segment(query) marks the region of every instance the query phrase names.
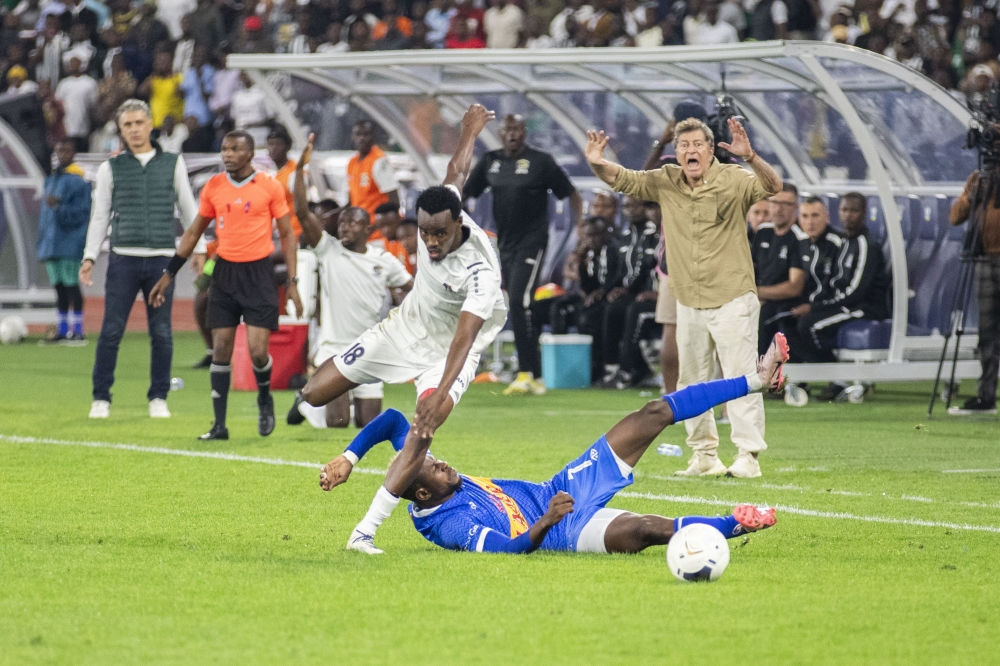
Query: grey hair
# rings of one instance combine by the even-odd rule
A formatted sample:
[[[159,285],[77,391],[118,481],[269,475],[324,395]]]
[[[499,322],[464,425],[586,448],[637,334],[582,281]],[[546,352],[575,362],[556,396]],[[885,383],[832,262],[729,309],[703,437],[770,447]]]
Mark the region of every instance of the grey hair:
[[[674,144],[675,148],[678,141],[681,135],[694,131],[702,131],[708,142],[714,146],[714,134],[710,127],[704,122],[697,118],[692,117],[684,120],[677,124],[674,130]]]
[[[151,110],[149,106],[146,102],[139,99],[132,98],[127,100],[120,105],[116,113],[115,119],[116,125],[120,125],[120,119],[123,114],[127,112],[141,111],[145,113],[147,117],[152,118]]]

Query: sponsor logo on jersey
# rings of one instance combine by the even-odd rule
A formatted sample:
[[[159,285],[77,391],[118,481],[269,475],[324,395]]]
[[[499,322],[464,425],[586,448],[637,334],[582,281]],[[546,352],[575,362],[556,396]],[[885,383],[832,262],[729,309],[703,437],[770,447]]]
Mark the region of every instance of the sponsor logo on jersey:
[[[515,175],[524,175],[528,174],[530,166],[530,161],[524,158],[517,160],[515,167]]]
[[[367,173],[362,173],[360,176],[360,186],[364,188],[365,187],[369,187],[371,182],[370,177]]]
[[[381,266],[377,265],[373,267],[373,272],[376,277],[380,277],[382,275],[383,269]]]
[[[501,162],[498,160],[494,160],[491,165],[490,170],[489,168],[489,173],[494,174],[499,173],[501,166]]]
[[[488,494],[495,504],[507,514],[510,526],[510,538],[515,538],[527,531],[530,527],[519,506],[515,500],[507,495],[503,490],[489,479],[481,477],[465,477]]]
[[[779,254],[779,258],[782,259],[787,259],[788,255],[788,247],[786,246],[782,246],[780,251]]]
[[[591,460],[596,461],[598,460],[599,454],[597,450],[593,448],[590,451],[590,456]]]

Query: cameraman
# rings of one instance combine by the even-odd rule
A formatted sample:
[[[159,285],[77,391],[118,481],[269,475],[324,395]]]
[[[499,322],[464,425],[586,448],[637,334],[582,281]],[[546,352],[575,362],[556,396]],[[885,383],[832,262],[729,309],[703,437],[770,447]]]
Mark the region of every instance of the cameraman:
[[[949,408],[949,415],[997,414],[996,397],[1000,359],[1000,209],[997,192],[1000,176],[995,169],[988,169],[980,179],[980,171],[974,171],[967,181],[964,191],[951,207],[949,220],[952,225],[958,225],[971,218],[971,224],[978,225],[978,241],[972,249],[974,255],[977,259],[976,273],[979,316],[979,333],[978,350],[983,372],[978,383],[978,395],[966,401],[963,406]]]

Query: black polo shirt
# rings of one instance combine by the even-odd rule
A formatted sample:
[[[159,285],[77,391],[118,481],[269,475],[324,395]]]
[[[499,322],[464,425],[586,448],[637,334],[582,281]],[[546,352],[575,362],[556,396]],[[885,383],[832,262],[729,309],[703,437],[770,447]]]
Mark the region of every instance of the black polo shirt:
[[[548,209],[548,193],[550,189],[557,199],[565,199],[576,190],[565,173],[548,153],[525,147],[520,154],[508,158],[502,149],[486,153],[475,166],[464,185],[463,198],[479,197],[487,187],[491,188],[493,197],[493,214],[497,230],[499,249],[504,252],[517,248],[543,248],[547,245],[549,228]]]
[[[773,224],[765,223],[760,226],[753,238],[751,250],[755,274],[755,282],[757,286],[773,286],[789,280],[789,272],[791,268],[806,270],[802,258],[809,253],[809,238],[797,225],[793,225],[790,230],[780,236],[775,233]],[[802,302],[802,297],[773,303],[772,306],[781,310],[788,309]]]

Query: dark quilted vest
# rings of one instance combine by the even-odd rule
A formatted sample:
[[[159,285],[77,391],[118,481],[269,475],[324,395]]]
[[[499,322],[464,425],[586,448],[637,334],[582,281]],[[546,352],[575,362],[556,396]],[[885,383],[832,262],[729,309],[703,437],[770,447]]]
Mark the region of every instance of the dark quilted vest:
[[[175,245],[174,209],[176,197],[174,186],[174,175],[177,159],[177,154],[165,152],[157,146],[155,156],[143,167],[140,161],[128,150],[110,160],[113,178],[111,247],[130,247],[160,249],[173,249]]]

